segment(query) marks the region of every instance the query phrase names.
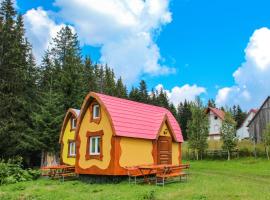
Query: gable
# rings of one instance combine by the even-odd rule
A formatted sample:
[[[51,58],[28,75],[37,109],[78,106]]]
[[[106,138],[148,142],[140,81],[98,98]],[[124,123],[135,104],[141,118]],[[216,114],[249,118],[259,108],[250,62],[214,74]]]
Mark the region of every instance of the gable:
[[[254,121],[257,117],[258,116],[260,115],[263,109],[270,109],[270,96],[268,96],[259,109],[251,120],[248,124],[247,126],[249,127]]]
[[[62,125],[60,134],[59,139],[59,143],[61,143],[62,139],[68,123],[71,119],[73,116],[76,120],[78,118],[80,111],[80,110],[75,109],[71,108],[69,109],[68,110],[66,114]]]

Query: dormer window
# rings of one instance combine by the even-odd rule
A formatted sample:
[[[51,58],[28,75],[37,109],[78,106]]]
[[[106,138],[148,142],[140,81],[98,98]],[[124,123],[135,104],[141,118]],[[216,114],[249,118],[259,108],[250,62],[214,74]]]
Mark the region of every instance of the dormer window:
[[[71,129],[76,129],[76,125],[77,121],[75,118],[71,118]]]
[[[93,119],[96,119],[100,118],[100,108],[98,104],[94,104],[93,107]]]

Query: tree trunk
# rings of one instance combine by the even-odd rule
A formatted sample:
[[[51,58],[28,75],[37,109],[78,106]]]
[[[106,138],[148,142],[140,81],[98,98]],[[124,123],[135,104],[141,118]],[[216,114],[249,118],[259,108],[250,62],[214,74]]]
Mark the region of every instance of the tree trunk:
[[[269,161],[269,148],[270,147],[266,146],[266,152],[267,158]]]
[[[230,151],[228,149],[227,153],[228,151],[228,162],[230,159]]]
[[[196,160],[199,160],[199,155],[198,150],[195,151],[196,155]]]

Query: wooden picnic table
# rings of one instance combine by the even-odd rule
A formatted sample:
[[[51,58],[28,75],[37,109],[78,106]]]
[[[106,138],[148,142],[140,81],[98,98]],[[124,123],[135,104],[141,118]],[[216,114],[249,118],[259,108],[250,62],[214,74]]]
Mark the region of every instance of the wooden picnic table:
[[[171,167],[178,166],[182,169],[186,169],[189,168],[189,164],[182,164],[178,165],[168,164],[158,164],[156,165],[144,165],[138,166],[138,168],[140,172],[144,178],[144,182],[146,183],[150,183],[149,178],[149,176],[153,174],[154,173],[156,173],[156,170],[160,169],[164,169],[165,168],[169,170],[170,170]]]
[[[41,170],[46,172],[48,172],[43,175],[45,176],[49,176],[49,177],[53,178],[64,175],[65,174],[70,173],[74,173],[75,169],[75,167],[74,166],[64,165],[55,165],[53,166],[49,166],[41,167]]]

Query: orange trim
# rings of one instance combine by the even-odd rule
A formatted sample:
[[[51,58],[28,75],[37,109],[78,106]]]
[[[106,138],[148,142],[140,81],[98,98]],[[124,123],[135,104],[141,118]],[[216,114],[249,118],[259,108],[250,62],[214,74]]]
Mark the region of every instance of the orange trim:
[[[163,127],[166,122],[167,127],[168,125],[169,132],[174,141],[178,143],[176,139],[175,133],[174,133],[171,125],[168,119],[167,115],[165,115],[163,121],[164,122],[162,122],[157,134],[156,139],[157,140],[158,140],[159,134]]]
[[[92,166],[92,167],[86,169],[82,169],[78,164],[80,155],[78,150],[78,153],[76,157],[75,172],[79,174],[83,174],[100,175],[127,175],[127,170],[120,166],[119,161],[121,155],[121,151],[120,142],[121,138],[119,137],[115,137],[113,136],[111,140],[111,150],[110,155],[111,159],[108,168],[104,169],[101,169],[96,166]],[[78,137],[78,144],[80,145],[81,140],[79,134]],[[78,146],[77,146],[78,148],[80,147]]]
[[[177,144],[179,145],[179,164],[183,163],[182,162],[182,154],[181,147],[181,143]]]
[[[153,140],[152,142],[152,146],[153,150],[152,148],[152,154],[155,166],[158,162],[157,147],[157,140]]]
[[[76,130],[76,126],[75,124],[75,128],[72,127],[73,124],[72,121],[74,119],[76,123],[74,123],[77,124],[77,119],[73,117],[75,116],[71,116],[70,119],[71,127],[70,131],[75,131]]]
[[[93,101],[90,106],[90,123],[93,122],[97,124],[99,124],[101,120],[101,109],[100,105],[97,101]],[[95,105],[99,105],[99,117],[94,119],[93,116],[93,110]]]
[[[59,139],[59,143],[61,143],[64,133],[66,126],[68,121],[71,116],[75,117],[77,119],[78,117],[76,113],[74,112],[72,108],[68,109],[68,110],[66,114],[62,125]],[[74,138],[75,140],[76,136],[76,134]],[[77,121],[78,123],[78,120]],[[77,128],[77,125],[76,126]]]
[[[76,144],[75,140],[68,139],[68,144],[67,142],[68,146],[68,152],[67,157],[70,158],[75,158],[76,156]],[[71,142],[75,142],[75,155],[70,155],[70,143],[73,143]]]
[[[101,131],[93,132],[87,132],[86,136],[87,138],[87,145],[85,157],[86,160],[93,159],[102,160],[103,158],[103,145],[102,145],[103,143],[102,138],[104,134],[102,130]],[[90,139],[91,137],[95,137],[96,136],[100,136],[100,142],[99,140],[100,144],[99,142],[100,148],[100,154],[98,155],[91,155],[89,151],[90,149]]]

